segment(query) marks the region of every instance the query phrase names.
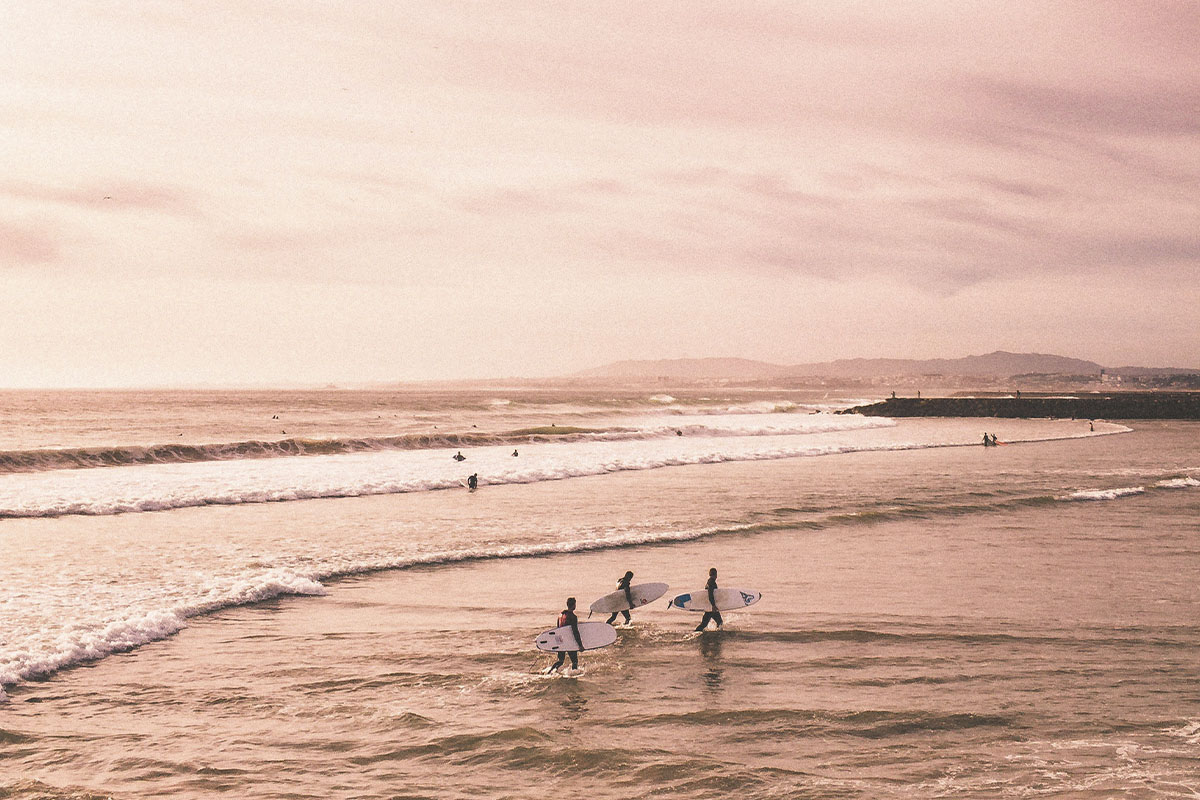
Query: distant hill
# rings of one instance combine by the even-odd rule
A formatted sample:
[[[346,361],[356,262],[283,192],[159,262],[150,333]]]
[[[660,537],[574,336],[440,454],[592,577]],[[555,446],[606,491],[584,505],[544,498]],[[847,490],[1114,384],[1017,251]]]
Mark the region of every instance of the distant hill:
[[[880,376],[907,376],[938,375],[960,377],[989,376],[1009,376],[1023,374],[1097,375],[1104,367],[1094,362],[1055,355],[996,351],[989,354],[952,359],[913,360],[909,359],[851,359],[800,365],[790,368],[787,374],[791,376],[816,376],[850,378],[864,378]]]
[[[795,377],[859,378],[932,375],[955,376],[1006,376],[1030,374],[1098,375],[1103,367],[1095,362],[1054,355],[997,351],[990,354],[953,359],[849,359],[789,366],[738,358],[672,359],[662,360],[622,361],[577,373],[575,377],[637,379],[668,378],[690,380],[715,379],[756,380]]]

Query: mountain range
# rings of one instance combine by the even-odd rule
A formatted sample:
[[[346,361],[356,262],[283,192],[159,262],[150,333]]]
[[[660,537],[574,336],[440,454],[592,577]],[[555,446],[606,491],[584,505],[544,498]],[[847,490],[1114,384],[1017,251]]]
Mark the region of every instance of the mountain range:
[[[716,358],[619,361],[577,373],[572,377],[636,379],[718,379],[751,380],[812,377],[859,379],[881,377],[940,375],[950,377],[989,377],[1039,374],[1043,375],[1098,376],[1102,370],[1111,375],[1136,376],[1196,373],[1200,370],[1184,368],[1105,367],[1095,362],[1058,355],[997,351],[983,355],[946,359],[871,359],[859,358],[793,365],[783,365],[740,358]]]

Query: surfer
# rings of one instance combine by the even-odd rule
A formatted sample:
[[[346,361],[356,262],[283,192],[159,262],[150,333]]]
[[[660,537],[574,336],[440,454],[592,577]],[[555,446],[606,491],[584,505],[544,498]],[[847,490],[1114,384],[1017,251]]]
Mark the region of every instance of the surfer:
[[[578,620],[574,610],[576,606],[576,598],[570,596],[566,601],[566,608],[561,612],[556,627],[570,626],[580,650],[584,648],[578,626]],[[547,673],[554,672],[563,666],[567,656],[571,657],[571,669],[578,669],[578,658],[577,651],[559,651],[557,662],[548,669]]]
[[[477,489],[478,485],[478,480],[477,473],[473,473],[468,477],[467,484],[469,489],[473,490]]]
[[[983,446],[987,447],[991,445],[991,442],[989,434],[985,432],[983,435]]]
[[[710,606],[712,610],[704,612],[701,622],[695,629],[697,631],[704,631],[710,620],[715,620],[718,629],[722,628],[723,622],[720,612],[717,608],[715,593],[718,587],[717,582],[717,572],[716,568],[710,568],[709,573],[709,577],[705,587]]]
[[[514,449],[513,454],[512,452],[512,457],[518,457],[519,455],[518,450]]]
[[[634,606],[634,602],[630,590],[630,586],[633,575],[632,571],[627,571],[624,575],[617,583],[617,589],[624,592],[627,601],[631,610]],[[631,624],[631,617],[630,610],[626,610],[614,611],[608,619],[607,624],[612,625],[619,614],[623,614],[626,625]]]
[[[458,451],[452,458],[456,461],[460,462],[466,460],[466,457],[462,455],[461,451]]]

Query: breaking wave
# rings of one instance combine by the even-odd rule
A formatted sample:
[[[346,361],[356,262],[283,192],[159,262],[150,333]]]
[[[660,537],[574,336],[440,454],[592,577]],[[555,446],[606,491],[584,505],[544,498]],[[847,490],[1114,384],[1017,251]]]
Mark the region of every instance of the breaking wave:
[[[820,415],[773,419],[761,412],[746,411],[742,414],[713,419],[647,420],[637,425],[601,428],[549,425],[498,432],[468,432],[437,434],[413,434],[385,437],[325,438],[291,438],[204,444],[173,444],[0,451],[0,473],[33,472],[66,469],[188,463],[299,456],[317,456],[372,452],[521,445],[543,442],[613,441],[659,438],[673,435],[700,436],[760,436],[817,433],[848,429],[842,418]],[[893,421],[876,418],[875,424],[859,427],[892,426]]]
[[[232,606],[251,604],[285,595],[322,595],[326,589],[315,579],[279,569],[248,579],[205,588],[190,602],[165,608],[153,609],[108,622],[101,627],[73,626],[45,646],[7,652],[0,666],[0,698],[4,697],[2,687],[33,678],[43,677],[70,666],[98,660],[115,653],[125,652],[147,643],[169,637],[185,627],[188,619]]]
[[[1145,487],[1126,487],[1109,489],[1089,490],[1080,490],[1071,493],[1062,499],[1070,500],[1095,501],[1112,500],[1134,495],[1142,494],[1146,491]]]

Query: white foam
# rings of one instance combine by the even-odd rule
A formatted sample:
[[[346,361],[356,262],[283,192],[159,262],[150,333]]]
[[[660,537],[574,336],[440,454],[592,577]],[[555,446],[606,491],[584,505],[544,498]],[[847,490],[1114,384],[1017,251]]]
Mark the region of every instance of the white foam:
[[[188,619],[223,609],[290,595],[326,595],[326,589],[319,581],[352,575],[409,567],[458,563],[473,560],[522,557],[579,552],[649,543],[692,540],[713,533],[716,529],[646,531],[536,544],[457,549],[403,557],[352,560],[325,567],[306,576],[286,569],[274,569],[252,576],[196,587],[196,594],[189,601],[168,607],[139,611],[112,620],[76,621],[59,634],[46,638],[43,631],[30,632],[25,642],[6,649],[0,657],[0,702],[7,699],[2,687],[45,676],[68,667],[89,662],[172,636],[187,626]]]
[[[1186,477],[1162,480],[1154,484],[1156,487],[1165,488],[1189,488],[1200,487],[1200,481],[1188,476]]]
[[[1081,490],[1073,492],[1062,499],[1089,501],[1096,501],[1113,500],[1125,497],[1145,493],[1145,487],[1123,487],[1119,488],[1098,490]]]
[[[450,460],[454,450],[407,450],[289,458],[133,466],[0,475],[0,513],[14,515],[106,514],[197,506],[457,488],[464,475],[478,471],[482,484],[536,482],[626,470],[876,450],[901,450],[954,446],[978,446],[973,427],[904,422],[864,417],[784,414],[755,424],[740,415],[704,420],[709,435],[604,441],[582,440],[521,446],[521,458],[512,458],[511,447],[472,447],[464,464]],[[193,566],[168,550],[148,555],[140,567],[123,572],[120,580],[106,581],[108,574],[79,573],[49,589],[30,584],[9,596],[25,598],[6,609],[9,616],[0,651],[0,684],[17,682],[173,635],[195,615],[284,595],[322,594],[326,579],[363,572],[491,558],[511,558],[694,539],[716,532],[712,528],[673,529],[656,526],[616,532],[588,530],[554,541],[449,543],[397,552],[392,548],[330,551],[326,543],[306,553],[286,545],[278,558],[268,549],[264,557],[276,569],[261,566],[258,554],[202,554]],[[1057,426],[1031,422],[1022,430],[1028,437],[1064,438]],[[784,425],[787,433],[770,431],[762,425]]]
[[[193,601],[164,608],[152,609],[97,623],[78,622],[49,640],[28,639],[26,645],[6,650],[0,663],[0,695],[4,685],[50,674],[68,666],[101,659],[110,654],[127,651],[146,643],[168,637],[185,627],[187,619],[223,608],[257,602],[284,595],[321,595],[326,589],[314,579],[284,570],[272,570],[252,578],[202,588]]]
[[[700,417],[680,418],[684,425],[661,428],[672,435],[628,438],[583,438],[522,446],[520,459],[512,459],[509,446],[471,447],[466,463],[451,460],[454,450],[402,450],[288,458],[143,465],[0,475],[0,518],[138,513],[208,505],[228,505],[457,489],[468,474],[479,473],[481,485],[530,483],[662,467],[828,455],[839,453],[978,445],[973,434],[943,434],[940,427],[928,427],[914,439],[900,439],[895,420],[853,415],[779,415],[732,415],[714,420]],[[1078,432],[1032,427],[1026,437],[1009,441],[1035,441],[1078,437]],[[1075,492],[1069,499],[1109,499],[1135,490],[1115,490]]]
[[[1175,729],[1170,729],[1165,731],[1170,735],[1185,739],[1190,745],[1200,745],[1200,721],[1194,720],[1189,720],[1186,724],[1179,728]]]
[[[597,435],[596,439],[661,438],[681,432],[686,436],[712,436],[721,437],[799,435],[895,427],[895,420],[883,417],[864,417],[855,415],[797,414],[764,411],[744,412],[718,415],[696,414],[678,414],[665,423],[660,417],[638,418],[630,422],[631,431],[615,431]]]
[[[451,450],[400,450],[289,458],[141,465],[0,475],[0,517],[44,517],[70,515],[110,515],[210,505],[230,505],[337,497],[349,497],[457,488],[468,473],[479,472],[483,484],[526,483],[680,465],[783,458],[872,449],[902,449],[925,446],[922,442],[899,445],[871,435],[895,426],[892,420],[854,416],[778,415],[779,420],[734,415],[716,420],[683,419],[684,427],[667,426],[651,437],[575,440],[522,447],[521,459],[513,459],[507,446],[471,448],[469,461],[461,464],[450,459]],[[675,429],[686,431],[683,437],[674,436]]]

